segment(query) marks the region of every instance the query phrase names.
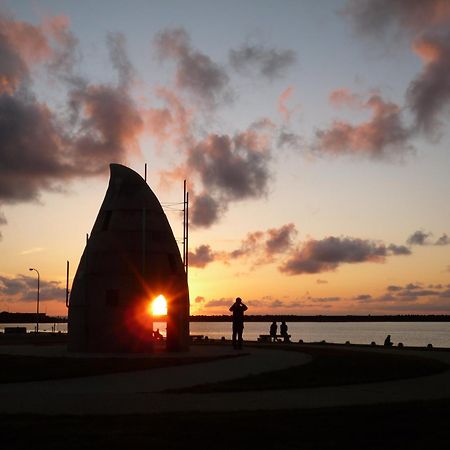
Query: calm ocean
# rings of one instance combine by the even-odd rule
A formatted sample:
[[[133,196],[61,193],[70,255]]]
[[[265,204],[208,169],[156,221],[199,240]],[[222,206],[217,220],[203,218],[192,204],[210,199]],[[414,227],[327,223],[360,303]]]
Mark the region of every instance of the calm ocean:
[[[450,348],[450,322],[294,322],[288,324],[292,342],[298,342],[299,338],[306,342],[318,342],[324,340],[331,343],[344,343],[348,341],[357,344],[370,344],[373,340],[378,344],[382,344],[389,333],[394,344],[402,343],[407,346],[425,346],[430,343],[435,347],[445,347]],[[191,334],[204,335],[211,339],[219,339],[223,336],[229,339],[231,332],[231,323],[225,322],[191,322],[190,327]],[[256,341],[260,334],[268,334],[270,323],[258,322],[245,323],[244,339],[248,341]],[[34,330],[34,324],[0,324],[0,332],[4,331],[4,326],[26,326],[29,331]],[[166,322],[154,322],[154,329],[158,328],[165,336]],[[56,331],[67,332],[67,323],[56,323]],[[40,331],[52,331],[53,324],[40,324]]]

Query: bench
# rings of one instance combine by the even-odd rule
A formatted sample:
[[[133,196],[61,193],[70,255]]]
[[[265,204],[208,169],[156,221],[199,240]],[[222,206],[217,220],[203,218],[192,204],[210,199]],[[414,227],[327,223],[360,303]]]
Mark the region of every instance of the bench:
[[[4,329],[4,333],[7,334],[26,334],[27,332],[27,331],[26,327],[22,327],[19,326],[15,327],[5,327]]]
[[[273,337],[269,334],[261,334],[260,336],[259,334],[258,342],[274,342]],[[276,336],[276,340],[275,342],[285,342],[285,343],[290,342],[290,339],[291,335],[281,335],[277,334]]]
[[[198,341],[202,341],[207,339],[208,338],[203,335],[190,335],[189,338],[190,336],[190,340],[191,342]]]

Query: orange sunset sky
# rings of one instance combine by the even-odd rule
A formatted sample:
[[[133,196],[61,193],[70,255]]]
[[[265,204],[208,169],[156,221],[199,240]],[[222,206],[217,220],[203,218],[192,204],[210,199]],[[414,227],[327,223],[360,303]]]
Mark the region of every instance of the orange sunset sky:
[[[0,0],[0,311],[35,311],[36,274],[27,269],[36,267],[41,273],[41,312],[65,316],[65,263],[70,260],[72,279],[107,187],[110,162],[125,164],[142,174],[148,163],[148,183],[163,204],[177,240],[182,238],[183,179],[187,179],[190,196],[190,284],[191,314],[226,314],[235,296],[241,296],[253,314],[448,314],[450,310],[450,120],[450,2],[445,0],[411,1],[368,0],[313,2],[255,0],[239,1],[100,1],[95,2]]]

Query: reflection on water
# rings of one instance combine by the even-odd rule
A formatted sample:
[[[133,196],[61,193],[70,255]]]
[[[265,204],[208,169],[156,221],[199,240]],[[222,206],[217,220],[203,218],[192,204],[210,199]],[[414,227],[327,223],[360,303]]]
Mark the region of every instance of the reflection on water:
[[[374,341],[378,344],[382,344],[389,333],[394,344],[401,342],[407,346],[425,346],[430,343],[435,347],[450,347],[450,322],[327,322],[294,322],[288,324],[292,342],[298,342],[299,338],[306,342],[318,342],[324,340],[328,342],[343,343],[348,342],[362,344],[368,344]],[[206,335],[211,339],[219,339],[223,337],[230,340],[231,334],[231,322],[191,322],[190,327],[190,334]],[[260,334],[268,334],[270,323],[252,322],[245,324],[244,339],[250,341],[256,341]],[[67,323],[45,324],[39,323],[39,330],[50,332],[54,326],[57,332],[67,333]],[[4,332],[4,327],[24,326],[28,331],[34,331],[36,324],[0,324],[0,332]],[[166,322],[154,322],[154,330],[158,328],[162,334],[166,336]]]

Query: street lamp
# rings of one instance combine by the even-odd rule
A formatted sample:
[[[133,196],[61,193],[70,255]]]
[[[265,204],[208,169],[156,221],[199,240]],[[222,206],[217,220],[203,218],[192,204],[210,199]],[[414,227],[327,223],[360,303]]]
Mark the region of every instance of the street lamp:
[[[40,275],[38,270],[34,268],[29,268],[30,271],[34,271],[36,272],[38,276],[37,293],[37,303],[36,322],[36,333],[40,332],[39,331],[39,304],[40,286]]]

